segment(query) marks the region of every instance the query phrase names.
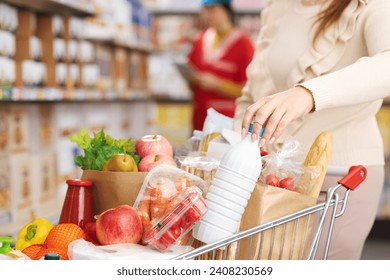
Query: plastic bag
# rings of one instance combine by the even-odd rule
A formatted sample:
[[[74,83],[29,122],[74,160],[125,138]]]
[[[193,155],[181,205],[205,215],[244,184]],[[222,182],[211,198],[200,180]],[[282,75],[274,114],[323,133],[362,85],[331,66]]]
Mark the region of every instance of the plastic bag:
[[[263,157],[263,169],[261,175],[259,179],[261,183],[294,191],[296,188],[296,183],[304,172],[304,167],[302,163],[295,160],[302,154],[300,142],[290,138],[285,142],[280,150],[275,153],[267,155]]]
[[[193,136],[192,136],[183,143],[176,148],[175,151],[175,158],[178,162],[189,156],[195,156],[199,155],[200,144],[202,137],[202,131],[195,130],[193,133]]]
[[[203,157],[199,156],[197,157],[186,157],[180,161],[180,168],[185,171],[189,173],[199,177],[206,182],[208,186],[210,186],[215,176],[216,171],[220,163],[220,161],[216,159],[208,157]],[[203,191],[203,196],[205,197],[207,193],[208,189]]]
[[[219,113],[212,108],[207,109],[207,116],[204,123],[202,134],[202,138],[200,143],[200,147],[199,149],[200,155],[206,155],[208,147],[208,143],[215,138],[220,136],[223,129],[233,130],[233,119]]]
[[[189,246],[171,246],[169,250],[163,253],[146,246],[135,244],[125,243],[127,244],[115,244],[111,245],[97,246],[83,239],[79,239],[70,243],[68,247],[68,255],[71,260],[142,260],[164,260],[171,259],[179,255],[187,252],[193,250],[193,247]]]

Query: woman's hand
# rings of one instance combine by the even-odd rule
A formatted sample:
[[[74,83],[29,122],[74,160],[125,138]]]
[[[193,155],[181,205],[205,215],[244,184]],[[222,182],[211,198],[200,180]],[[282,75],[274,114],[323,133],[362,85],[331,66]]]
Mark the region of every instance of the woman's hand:
[[[264,127],[264,133],[260,142],[260,146],[262,146],[268,141],[272,144],[282,133],[285,128],[294,120],[306,115],[314,109],[314,102],[312,94],[308,90],[300,86],[296,87],[261,99],[247,108],[244,117],[242,125],[242,134],[245,136],[251,123],[253,120],[252,140],[256,140],[262,127]]]

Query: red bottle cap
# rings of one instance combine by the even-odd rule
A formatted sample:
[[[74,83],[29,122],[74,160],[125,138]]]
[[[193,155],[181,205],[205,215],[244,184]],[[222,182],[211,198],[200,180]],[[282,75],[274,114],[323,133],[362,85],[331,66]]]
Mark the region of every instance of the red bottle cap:
[[[69,185],[78,186],[92,186],[93,184],[93,182],[88,180],[73,179],[69,179],[65,182]]]

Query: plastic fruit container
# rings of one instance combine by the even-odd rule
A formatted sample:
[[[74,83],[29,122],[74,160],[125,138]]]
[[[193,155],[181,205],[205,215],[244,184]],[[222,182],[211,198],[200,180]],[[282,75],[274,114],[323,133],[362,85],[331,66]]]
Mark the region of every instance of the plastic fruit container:
[[[207,207],[205,201],[195,186],[184,193],[183,197],[177,205],[160,219],[154,223],[151,229],[147,229],[144,236],[143,241],[147,244],[160,251],[164,251],[174,244],[179,244],[182,239],[186,236],[196,223],[200,221],[200,220],[207,211]]]
[[[175,244],[184,245],[189,245],[191,235],[191,231],[195,223],[199,222],[207,210],[206,202],[202,195],[204,189],[208,187],[207,183],[198,177],[173,166],[165,165],[161,165],[152,169],[145,178],[144,183],[133,206],[139,212],[144,228],[144,232],[142,242],[160,251],[168,250],[170,246]]]

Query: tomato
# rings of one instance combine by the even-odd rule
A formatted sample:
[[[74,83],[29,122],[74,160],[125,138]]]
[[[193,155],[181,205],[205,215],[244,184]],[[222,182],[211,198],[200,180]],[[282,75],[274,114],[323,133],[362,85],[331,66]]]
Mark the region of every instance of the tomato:
[[[179,238],[182,232],[181,228],[179,227],[173,229],[174,233],[174,234],[176,237],[176,239]]]
[[[188,193],[184,199],[179,203],[178,209],[180,209],[180,211],[186,207],[187,205],[191,204],[193,199],[195,199],[196,194],[192,192]]]
[[[181,232],[180,228],[175,229],[169,228],[168,230],[164,232],[162,236],[161,235],[160,240],[163,240],[165,243],[170,244],[174,244],[180,236]]]
[[[191,222],[192,223],[199,221],[201,219],[201,215],[196,207],[193,206],[189,208],[185,214],[187,220]]]
[[[158,230],[156,229],[149,229],[145,231],[144,232],[143,237],[144,241],[148,243],[153,239],[154,239],[158,232]]]
[[[163,223],[164,225],[168,225],[171,221],[172,222],[174,223],[169,227],[172,228],[176,228],[180,227],[181,222],[181,218],[174,213],[172,212],[171,212],[164,218]]]
[[[265,179],[265,183],[268,185],[273,186],[279,186],[280,182],[278,178],[275,174],[270,173],[270,174],[267,175]]]
[[[169,246],[170,244],[166,242],[161,238],[158,239],[153,241],[150,245],[151,245],[160,251],[162,251],[166,250]]]
[[[186,215],[185,215],[181,218],[181,222],[180,227],[184,230],[186,230],[192,226],[192,222],[188,219]]]
[[[191,184],[190,180],[187,178],[183,176],[181,176],[176,179],[174,183],[175,187],[179,194],[180,193],[181,193],[187,189]]]
[[[290,177],[287,177],[283,179],[280,182],[280,187],[286,189],[290,190],[294,190],[295,184],[294,179]]]
[[[161,251],[163,251],[168,248],[169,244],[170,245],[165,239],[161,238],[161,237],[157,239],[156,237],[159,231],[156,229],[149,229],[151,230],[147,230],[144,234],[144,238],[143,238],[146,244],[148,244],[157,249]]]
[[[260,155],[263,156],[267,156],[268,154],[268,152],[262,149],[260,149]]]
[[[188,217],[186,218],[192,222],[196,222],[200,220],[203,215],[207,210],[207,208],[205,200],[204,200],[202,196],[198,197],[191,208],[188,209],[185,215]]]

